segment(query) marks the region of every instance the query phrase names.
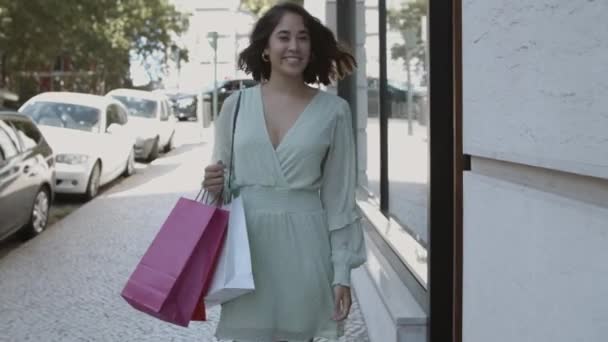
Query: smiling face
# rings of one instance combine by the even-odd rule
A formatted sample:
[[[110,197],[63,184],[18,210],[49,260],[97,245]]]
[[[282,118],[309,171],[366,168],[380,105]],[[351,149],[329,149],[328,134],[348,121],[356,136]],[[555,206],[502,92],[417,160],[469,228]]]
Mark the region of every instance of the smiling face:
[[[268,40],[268,45],[263,54],[269,58],[271,66],[271,75],[276,74],[280,74],[287,77],[294,77],[301,78],[310,60],[311,50],[311,45],[309,32],[305,25],[302,17],[296,14],[288,12],[284,14],[279,23],[275,28]]]

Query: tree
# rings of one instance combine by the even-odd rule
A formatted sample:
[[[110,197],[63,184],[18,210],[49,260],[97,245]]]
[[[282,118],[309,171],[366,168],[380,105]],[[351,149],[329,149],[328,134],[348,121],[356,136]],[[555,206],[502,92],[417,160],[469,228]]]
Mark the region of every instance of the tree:
[[[179,12],[166,0],[100,0],[90,1],[68,0],[0,0],[0,53],[2,57],[3,81],[15,84],[20,77],[36,78],[35,72],[46,72],[54,70],[80,72],[80,78],[72,80],[75,84],[87,88],[84,84],[88,82],[91,92],[97,90],[90,83],[109,87],[120,86],[129,83],[130,54],[136,54],[144,59],[159,55],[165,56],[170,53],[174,38],[186,30],[188,24],[187,17]],[[181,53],[180,57],[187,61],[187,53]]]
[[[422,35],[422,18],[427,16],[427,6],[428,0],[410,0],[406,1],[402,1],[400,8],[391,8],[388,12],[388,21],[390,29],[396,31],[400,32],[404,40],[404,44],[396,44],[391,47],[391,57],[395,60],[402,59],[406,73],[408,87],[406,105],[407,103],[408,131],[409,136],[413,134],[413,122],[414,116],[418,116],[419,123],[426,123],[426,118],[419,115],[424,115],[425,111],[422,107],[420,102],[416,103],[417,101],[412,90],[412,71],[417,68],[424,80],[428,77],[427,68],[424,67],[426,55],[426,49]]]
[[[408,59],[416,58],[419,65],[423,63],[425,58],[425,46],[422,40],[422,32],[421,21],[422,17],[427,15],[427,6],[428,0],[413,0],[409,1],[403,1],[401,7],[397,9],[393,8],[389,9],[388,14],[388,22],[391,29],[401,32],[406,44],[396,44],[391,49],[391,57],[396,60],[400,58],[403,59],[404,63],[408,63]]]
[[[292,2],[303,6],[305,0],[242,0],[241,5],[248,9],[258,17],[262,16],[266,11],[276,4],[282,2]]]

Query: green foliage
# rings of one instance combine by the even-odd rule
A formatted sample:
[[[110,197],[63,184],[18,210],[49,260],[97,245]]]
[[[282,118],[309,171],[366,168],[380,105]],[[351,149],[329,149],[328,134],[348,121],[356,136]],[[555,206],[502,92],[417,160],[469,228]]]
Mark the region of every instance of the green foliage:
[[[421,18],[427,15],[427,6],[428,0],[412,0],[410,1],[403,1],[399,8],[393,8],[388,10],[388,20],[389,26],[392,30],[396,30],[402,33],[403,37],[407,40],[407,33],[411,32],[415,40],[406,44],[396,44],[391,49],[391,58],[396,59],[402,58],[406,64],[408,51],[411,58],[416,58],[421,62],[424,60],[425,48],[422,38]]]
[[[52,70],[60,57],[68,58],[72,71],[89,71],[94,74],[89,81],[104,84],[108,87],[125,84],[128,80],[131,53],[146,57],[161,54],[167,56],[171,51],[175,37],[186,30],[188,25],[187,17],[180,13],[166,0],[96,0],[92,1],[74,0],[0,0],[0,55],[4,55],[4,75],[7,82],[17,78],[19,74]],[[187,61],[187,52],[179,52],[179,58]]]

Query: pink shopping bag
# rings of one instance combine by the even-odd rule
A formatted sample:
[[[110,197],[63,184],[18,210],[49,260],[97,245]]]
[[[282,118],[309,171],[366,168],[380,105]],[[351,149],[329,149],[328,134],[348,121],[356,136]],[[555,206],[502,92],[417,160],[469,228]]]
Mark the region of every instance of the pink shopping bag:
[[[191,320],[205,320],[204,306],[200,305],[201,300],[211,283],[213,275],[225,238],[229,216],[227,211],[212,205],[208,205],[198,201],[185,198],[180,198],[129,279],[121,294],[126,301],[136,309],[167,322],[186,327]]]

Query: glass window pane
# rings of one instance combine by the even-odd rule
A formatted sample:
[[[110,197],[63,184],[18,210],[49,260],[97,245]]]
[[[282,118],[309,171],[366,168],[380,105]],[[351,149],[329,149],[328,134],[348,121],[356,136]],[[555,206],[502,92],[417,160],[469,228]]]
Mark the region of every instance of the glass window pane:
[[[426,17],[428,0],[414,0],[410,1],[390,1],[388,11],[387,44],[387,67],[388,81],[387,94],[390,104],[388,109],[389,117],[388,131],[389,175],[389,209],[391,216],[399,222],[415,237],[426,245],[428,241],[428,218],[429,162],[428,97],[427,78],[428,74],[427,61]]]
[[[367,109],[368,116],[366,132],[367,138],[367,189],[379,202],[380,196],[380,135],[379,112],[379,55],[378,18],[379,13],[377,8],[378,2],[367,0],[366,5],[365,17],[366,29],[365,49],[366,61],[367,95],[368,104]]]
[[[52,102],[38,101],[29,104],[21,111],[39,125],[73,129],[94,132],[99,130],[99,123],[101,114],[98,108],[68,103]]]
[[[41,139],[41,135],[37,128],[32,124],[28,122],[22,121],[13,121],[12,124],[15,128],[18,135],[23,145],[23,150],[28,150],[36,147]]]
[[[14,133],[11,127],[3,121],[0,121],[0,160],[7,160],[18,154],[17,144],[10,135]]]

